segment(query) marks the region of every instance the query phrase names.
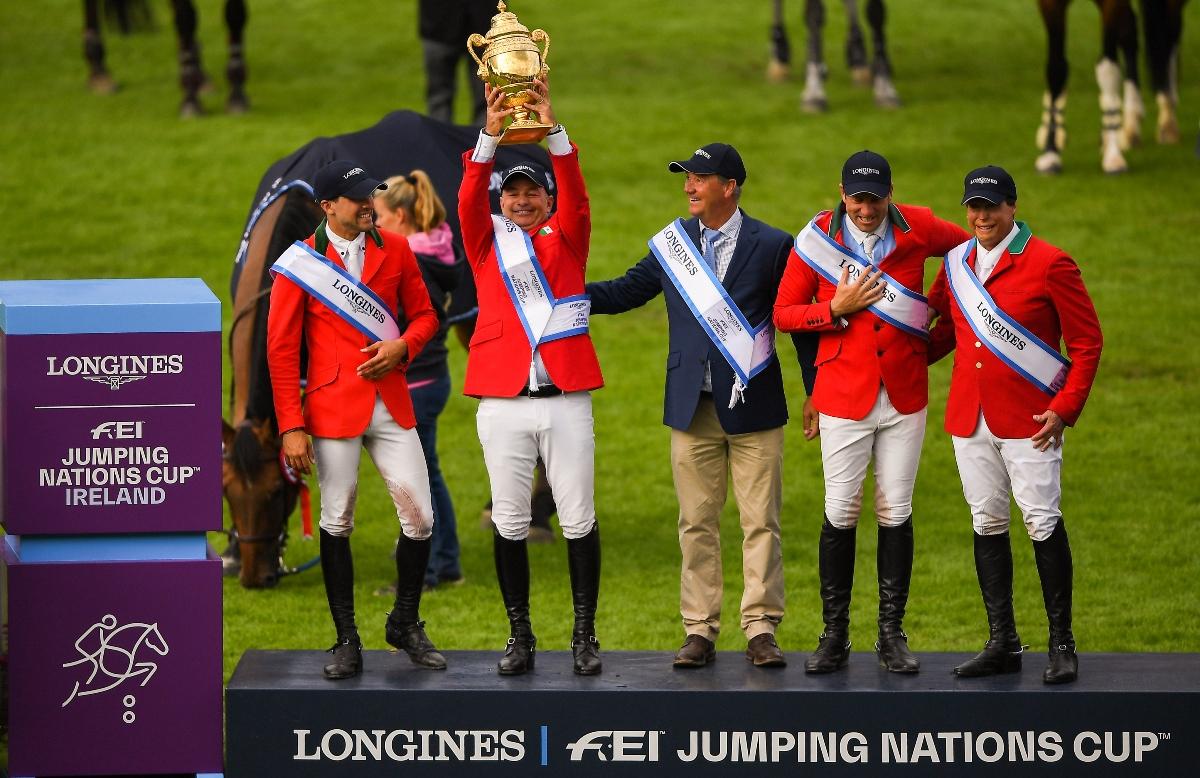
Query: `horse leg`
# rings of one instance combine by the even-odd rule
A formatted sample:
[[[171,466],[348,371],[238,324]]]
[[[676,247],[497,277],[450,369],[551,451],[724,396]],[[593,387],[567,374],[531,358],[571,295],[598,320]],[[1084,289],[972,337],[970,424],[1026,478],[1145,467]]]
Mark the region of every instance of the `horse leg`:
[[[1122,127],[1120,137],[1121,150],[1126,151],[1139,145],[1141,141],[1141,125],[1145,111],[1141,94],[1138,57],[1137,17],[1130,2],[1124,2],[1124,11],[1116,22],[1117,28],[1117,43],[1124,67],[1124,75],[1122,101]]]
[[[825,19],[825,8],[823,0],[805,0],[805,16],[807,43],[805,86],[801,99],[801,106],[804,111],[810,113],[821,113],[827,110],[828,104],[824,84],[827,72],[823,59],[822,38]]]
[[[1121,143],[1122,127],[1122,74],[1117,58],[1121,24],[1131,11],[1128,7],[1129,0],[1097,0],[1101,10],[1102,32],[1102,55],[1095,68],[1097,82],[1099,87],[1099,101],[1101,113],[1101,164],[1103,172],[1112,174],[1125,172],[1129,167],[1122,153]]]
[[[186,118],[201,115],[203,111],[198,94],[206,79],[202,69],[199,43],[196,39],[197,17],[196,10],[192,0],[172,0],[174,15],[174,22],[178,39],[178,52],[180,67],[180,84],[183,91],[183,99],[180,106],[180,116]]]
[[[88,86],[90,90],[98,94],[113,94],[117,88],[116,83],[107,69],[105,62],[105,49],[102,37],[99,16],[99,0],[84,0],[84,17],[83,44],[84,56],[89,68]]]
[[[1034,163],[1038,172],[1046,174],[1058,174],[1062,168],[1061,151],[1065,145],[1066,137],[1065,123],[1066,87],[1069,70],[1065,51],[1066,11],[1070,0],[1039,0],[1039,9],[1047,35],[1048,49],[1046,71],[1047,89],[1043,96],[1043,110],[1035,141],[1041,152]]]
[[[1145,40],[1152,84],[1158,109],[1157,128],[1157,139],[1159,143],[1176,143],[1179,139],[1178,121],[1176,113],[1177,92],[1175,82],[1177,62],[1177,49],[1182,19],[1182,2],[1173,2],[1168,4],[1167,0],[1142,0],[1141,6],[1143,17]]]
[[[229,56],[226,71],[230,92],[226,107],[228,113],[239,114],[249,109],[249,102],[244,90],[244,86],[247,76],[247,69],[243,48],[243,35],[248,16],[245,0],[226,0],[224,9],[225,21],[228,32]]]
[[[871,77],[864,38],[859,20],[857,0],[843,0],[847,21],[847,38],[845,50],[846,62],[853,83],[858,86],[865,86],[870,83]]]
[[[884,0],[868,0],[866,8],[868,22],[872,32],[873,57],[871,70],[873,78],[874,99],[878,107],[888,109],[900,107],[900,99],[893,82],[891,64],[887,54],[885,33],[886,11]]]
[[[766,77],[769,82],[778,83],[785,81],[789,77],[791,55],[790,44],[784,20],[784,0],[772,0],[773,20],[770,30],[771,53],[768,63]]]

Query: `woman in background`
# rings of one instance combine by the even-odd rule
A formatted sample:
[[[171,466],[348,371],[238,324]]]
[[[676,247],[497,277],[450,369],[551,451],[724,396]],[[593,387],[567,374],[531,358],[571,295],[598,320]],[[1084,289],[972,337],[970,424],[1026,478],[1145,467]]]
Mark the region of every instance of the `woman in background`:
[[[446,208],[435,191],[428,175],[423,170],[414,170],[409,175],[387,178],[387,189],[379,191],[374,200],[377,227],[406,237],[416,257],[439,321],[439,330],[407,369],[407,381],[415,412],[418,432],[428,468],[435,517],[429,565],[425,577],[426,590],[444,583],[459,584],[464,580],[460,562],[454,507],[440,467],[436,447],[438,418],[445,407],[450,393],[450,376],[448,366],[446,310],[449,295],[458,285],[466,256],[454,242],[452,230],[446,220]]]

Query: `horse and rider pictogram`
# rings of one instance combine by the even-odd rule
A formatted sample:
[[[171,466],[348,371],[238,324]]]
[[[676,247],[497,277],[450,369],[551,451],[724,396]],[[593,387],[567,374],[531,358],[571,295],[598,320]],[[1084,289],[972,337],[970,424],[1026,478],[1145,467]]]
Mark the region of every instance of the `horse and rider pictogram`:
[[[115,615],[107,614],[99,621],[87,628],[74,644],[80,658],[63,663],[62,667],[66,668],[90,664],[90,671],[83,682],[76,680],[72,691],[60,707],[65,707],[78,697],[100,694],[115,688],[126,681],[140,677],[140,686],[145,686],[158,670],[158,664],[146,660],[148,650],[160,656],[167,656],[169,648],[156,623],[133,622],[119,626]]]

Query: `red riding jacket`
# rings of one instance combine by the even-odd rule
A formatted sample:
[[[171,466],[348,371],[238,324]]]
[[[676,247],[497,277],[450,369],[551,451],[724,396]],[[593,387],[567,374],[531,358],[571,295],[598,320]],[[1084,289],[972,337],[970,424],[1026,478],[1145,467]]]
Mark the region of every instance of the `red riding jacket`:
[[[394,318],[401,311],[409,324],[401,334],[408,346],[408,360],[380,380],[372,382],[357,375],[356,368],[372,356],[360,351],[369,343],[368,338],[285,276],[276,276],[272,288],[267,337],[268,359],[277,418],[281,432],[302,426],[315,437],[342,438],[359,436],[369,425],[378,393],[396,422],[406,429],[416,425],[404,369],[435,333],[439,324],[416,260],[404,236],[384,231],[367,235],[362,281],[387,304]],[[300,349],[302,336],[308,348],[308,372],[303,409],[300,398]],[[325,257],[344,269],[345,265],[333,245],[326,246]],[[315,248],[315,234],[304,242]],[[317,231],[325,230],[323,221]]]
[[[894,407],[902,413],[913,413],[925,408],[928,402],[927,341],[887,323],[866,309],[845,317],[849,325],[843,328],[832,317],[830,304],[837,287],[816,273],[793,249],[780,286],[774,310],[774,324],[783,332],[821,331],[816,361],[817,376],[812,398],[815,409],[827,415],[857,420],[864,418],[874,405],[882,382]],[[926,258],[943,254],[969,237],[961,227],[935,217],[930,208],[894,204],[888,207],[896,248],[876,265],[908,289],[920,293],[924,284],[924,265]],[[842,245],[848,245],[842,233],[843,205],[832,212],[819,213],[815,224]]]
[[[532,349],[508,292],[496,258],[488,188],[494,163],[472,161],[470,150],[464,154],[464,174],[459,195],[459,215],[464,246],[475,277],[479,306],[478,322],[470,346],[463,393],[476,397],[514,397],[528,384]],[[557,191],[557,210],[546,222],[528,231],[535,252],[553,295],[558,298],[584,293],[585,273],[590,243],[590,208],[575,144],[566,155],[550,155]],[[554,385],[567,392],[597,389],[604,383],[591,335],[583,334],[539,345],[539,353]]]

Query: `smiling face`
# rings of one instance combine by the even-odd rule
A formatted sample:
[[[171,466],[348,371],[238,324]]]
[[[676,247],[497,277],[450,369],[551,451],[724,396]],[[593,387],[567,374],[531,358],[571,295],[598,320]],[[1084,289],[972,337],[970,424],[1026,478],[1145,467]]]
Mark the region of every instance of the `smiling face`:
[[[334,233],[347,240],[353,240],[361,233],[370,231],[374,226],[374,206],[371,198],[353,199],[342,196],[334,200],[323,200],[320,204],[326,216],[328,224]]]
[[[505,184],[500,197],[500,205],[503,215],[525,230],[531,229],[543,223],[549,218],[553,204],[553,196],[549,195],[544,187],[537,184],[523,175],[515,175]]]
[[[715,174],[700,174],[687,172],[684,184],[684,192],[688,199],[689,214],[700,219],[705,225],[716,228],[724,224],[733,214],[737,207],[735,196],[736,182],[732,179],[723,179]]]
[[[985,249],[990,250],[1008,235],[1015,223],[1016,204],[1005,202],[994,204],[983,198],[973,198],[966,203],[967,219],[968,228],[972,230],[979,244]]]
[[[870,233],[877,229],[887,215],[889,206],[892,201],[890,193],[887,197],[881,198],[869,193],[860,193],[847,196],[843,187],[839,185],[842,200],[847,214],[856,228],[866,233]]]

